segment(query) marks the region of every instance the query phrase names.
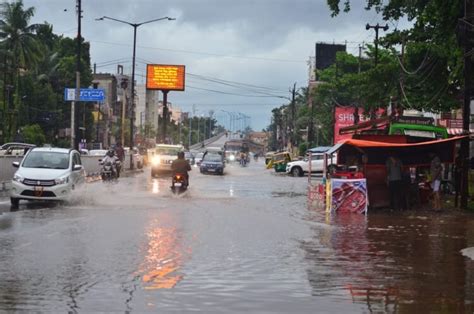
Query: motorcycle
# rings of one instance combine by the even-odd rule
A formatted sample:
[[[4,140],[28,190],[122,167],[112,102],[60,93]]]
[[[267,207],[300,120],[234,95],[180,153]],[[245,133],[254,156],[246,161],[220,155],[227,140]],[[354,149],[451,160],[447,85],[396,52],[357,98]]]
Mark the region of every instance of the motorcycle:
[[[242,167],[246,167],[250,160],[249,159],[247,155],[243,155],[245,156],[241,156],[240,160],[240,164]]]
[[[187,190],[188,184],[186,177],[184,174],[174,174],[172,178],[172,184],[171,189],[173,193],[177,194],[185,192]]]
[[[118,175],[117,170],[118,172],[119,161],[114,164],[109,161],[105,163],[101,163],[102,167],[100,175],[101,175],[102,181],[107,182],[115,181],[118,179]]]

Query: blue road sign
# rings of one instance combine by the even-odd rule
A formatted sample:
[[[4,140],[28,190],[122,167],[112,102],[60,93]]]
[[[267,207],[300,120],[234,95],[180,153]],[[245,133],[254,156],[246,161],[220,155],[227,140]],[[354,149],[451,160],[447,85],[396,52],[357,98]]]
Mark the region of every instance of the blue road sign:
[[[105,100],[105,90],[103,89],[81,88],[80,93],[80,100],[78,101],[89,102],[101,102]],[[64,93],[64,100],[67,101],[74,101],[76,97],[75,96],[76,90],[73,88],[65,88]]]

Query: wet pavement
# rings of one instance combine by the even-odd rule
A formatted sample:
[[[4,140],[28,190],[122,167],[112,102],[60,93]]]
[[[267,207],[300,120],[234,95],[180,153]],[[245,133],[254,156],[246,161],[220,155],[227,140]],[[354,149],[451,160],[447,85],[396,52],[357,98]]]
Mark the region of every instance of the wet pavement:
[[[170,180],[166,178],[151,179],[149,171],[123,179],[117,184],[90,183],[68,206],[56,206],[39,203],[22,204],[19,211],[0,214],[0,311],[79,312],[175,312],[236,313],[399,312],[404,313],[427,312],[472,312],[474,308],[474,262],[460,251],[474,245],[474,215],[449,212],[442,213],[418,212],[401,213],[373,212],[367,216],[355,215],[328,216],[320,209],[308,208],[306,198],[307,179],[288,177],[265,170],[262,160],[243,168],[235,164],[228,165],[225,176],[203,175],[194,167],[190,180],[190,189],[182,195],[174,195],[169,191]]]

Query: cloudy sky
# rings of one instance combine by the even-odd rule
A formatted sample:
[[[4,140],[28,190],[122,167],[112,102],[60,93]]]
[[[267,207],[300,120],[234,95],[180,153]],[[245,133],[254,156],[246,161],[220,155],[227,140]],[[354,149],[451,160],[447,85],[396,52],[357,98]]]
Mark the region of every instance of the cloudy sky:
[[[209,114],[209,110],[214,110],[219,120],[223,120],[227,115],[222,110],[242,113],[251,116],[251,126],[258,131],[269,124],[272,108],[288,102],[284,98],[290,96],[289,89],[296,82],[298,88],[307,85],[309,56],[314,56],[315,42],[326,42],[347,43],[349,53],[358,54],[358,44],[374,40],[374,30],[365,31],[365,24],[382,22],[380,17],[363,9],[366,0],[353,0],[351,12],[332,19],[325,0],[117,0],[82,0],[83,13],[82,36],[90,42],[92,63],[97,63],[97,72],[115,73],[118,64],[124,65],[125,71],[131,73],[133,33],[132,26],[107,20],[99,21],[94,20],[104,15],[134,23],[138,23],[166,16],[175,17],[176,21],[160,21],[140,26],[137,35],[137,80],[140,85],[145,74],[146,63],[173,64],[185,64],[186,72],[186,92],[170,92],[168,100],[189,112],[195,104],[196,114]],[[54,32],[65,36],[74,37],[77,31],[77,20],[75,14],[75,0],[24,0],[25,7],[36,7],[34,22],[48,22],[53,25]]]

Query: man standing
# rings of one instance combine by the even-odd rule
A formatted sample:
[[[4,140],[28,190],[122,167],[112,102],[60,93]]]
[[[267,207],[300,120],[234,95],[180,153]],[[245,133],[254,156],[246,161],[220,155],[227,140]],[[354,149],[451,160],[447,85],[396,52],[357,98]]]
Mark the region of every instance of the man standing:
[[[397,157],[392,155],[387,159],[386,163],[387,179],[387,183],[389,188],[390,200],[390,204],[391,208],[396,210],[400,210],[402,206],[402,201],[404,198],[402,194],[402,189],[403,185],[402,180],[402,164],[401,160]]]
[[[435,154],[434,153],[430,153],[431,163],[430,167],[431,187],[433,191],[433,208],[437,211],[441,209],[441,205],[439,192],[441,180],[441,177],[442,167],[440,158]]]

